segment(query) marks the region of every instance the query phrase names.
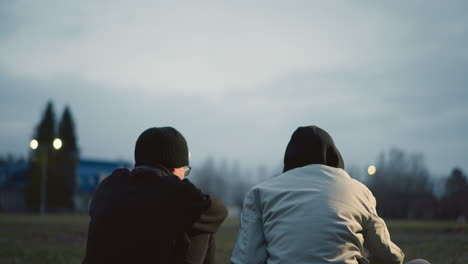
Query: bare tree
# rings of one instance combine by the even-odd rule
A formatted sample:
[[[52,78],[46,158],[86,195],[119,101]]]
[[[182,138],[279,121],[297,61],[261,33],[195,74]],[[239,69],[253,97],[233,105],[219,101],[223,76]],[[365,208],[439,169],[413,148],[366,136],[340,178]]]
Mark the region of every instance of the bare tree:
[[[226,171],[222,170],[222,168],[217,167],[215,161],[212,157],[208,157],[201,165],[193,170],[193,176],[191,176],[194,182],[202,191],[206,193],[217,197],[225,202],[226,202],[227,198],[226,193]]]
[[[372,176],[369,180],[369,186],[376,197],[377,201],[377,209],[382,216],[398,218],[429,218],[435,216],[437,205],[437,201],[432,192],[432,186],[428,169],[425,163],[423,155],[419,153],[407,154],[403,150],[394,148],[386,154],[382,152],[379,156],[377,167],[377,173]]]

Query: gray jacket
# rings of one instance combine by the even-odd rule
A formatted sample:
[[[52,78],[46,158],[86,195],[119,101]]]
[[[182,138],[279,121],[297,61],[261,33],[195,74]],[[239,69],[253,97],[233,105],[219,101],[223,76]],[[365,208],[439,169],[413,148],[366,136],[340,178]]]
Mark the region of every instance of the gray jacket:
[[[254,187],[246,195],[241,216],[241,228],[230,261],[235,264],[262,263],[274,264],[285,263],[322,263],[349,264],[368,263],[368,259],[382,264],[391,263],[399,264],[403,263],[404,253],[390,240],[390,236],[384,221],[376,213],[376,200],[366,186],[351,178],[343,169],[331,167],[324,165],[315,164],[293,169]],[[369,256],[365,254],[368,250]]]

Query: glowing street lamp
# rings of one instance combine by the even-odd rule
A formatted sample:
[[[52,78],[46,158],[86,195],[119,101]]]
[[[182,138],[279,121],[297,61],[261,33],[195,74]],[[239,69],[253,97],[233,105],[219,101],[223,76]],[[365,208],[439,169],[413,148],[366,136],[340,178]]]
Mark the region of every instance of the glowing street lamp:
[[[41,150],[44,150],[44,154],[42,160],[43,164],[42,165],[42,173],[40,191],[40,212],[43,216],[45,214],[46,202],[46,193],[47,185],[46,187],[47,179],[47,175],[48,153],[48,148],[44,148]],[[55,138],[52,145],[55,150],[59,150],[62,146],[62,142],[60,138]],[[30,147],[33,151],[34,150],[38,149],[40,144],[39,144],[38,140],[34,139],[33,138],[30,142]]]
[[[53,142],[53,145],[54,149],[59,150],[62,146],[62,142],[60,138],[55,138]]]
[[[30,142],[30,147],[32,150],[36,150],[38,148],[39,144],[39,143],[36,139],[32,139]]]
[[[373,165],[372,165],[368,167],[368,174],[370,175],[374,175],[376,172],[376,167]]]

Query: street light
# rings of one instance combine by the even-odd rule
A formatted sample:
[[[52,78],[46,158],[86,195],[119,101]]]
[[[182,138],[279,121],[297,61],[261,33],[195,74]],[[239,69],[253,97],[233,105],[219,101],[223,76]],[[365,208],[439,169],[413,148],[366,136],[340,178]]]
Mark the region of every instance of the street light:
[[[376,167],[373,165],[372,165],[368,167],[368,174],[370,175],[374,175],[376,172]]]
[[[45,150],[44,155],[42,161],[43,162],[42,167],[42,173],[40,191],[40,214],[43,215],[45,214],[46,202],[46,195],[47,185],[46,187],[47,179],[47,175],[48,153],[48,148],[46,147],[42,149]],[[55,138],[52,145],[55,150],[59,150],[62,146],[62,142],[60,138]],[[35,150],[39,148],[39,141],[33,138],[30,142],[30,149]]]
[[[30,148],[34,150],[36,150],[38,148],[39,144],[37,140],[36,139],[32,139],[30,142]]]
[[[57,150],[59,150],[62,146],[62,142],[60,138],[55,138],[53,142],[53,147]]]

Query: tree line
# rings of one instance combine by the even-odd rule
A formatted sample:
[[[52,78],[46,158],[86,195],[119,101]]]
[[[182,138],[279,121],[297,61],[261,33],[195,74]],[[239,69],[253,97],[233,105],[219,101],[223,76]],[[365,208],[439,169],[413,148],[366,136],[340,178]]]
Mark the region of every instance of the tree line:
[[[393,148],[386,153],[381,153],[377,163],[377,172],[371,176],[366,183],[376,197],[378,213],[384,217],[397,218],[455,218],[461,216],[468,216],[468,185],[467,178],[459,168],[454,168],[450,174],[441,180],[437,181],[431,176],[424,159],[423,155],[419,153],[407,153],[400,149]],[[436,188],[442,191],[440,193],[435,193]]]
[[[430,173],[425,162],[423,154],[417,153],[407,153],[400,149],[395,148],[380,154],[376,165],[377,172],[366,179],[360,179],[357,169],[351,166],[350,175],[360,180],[369,187],[376,198],[378,214],[385,218],[423,219],[446,218],[454,219],[461,216],[468,217],[468,182],[467,178],[460,169],[456,168],[447,176],[437,181]],[[254,185],[269,178],[277,176],[281,173],[281,166],[270,171],[260,166],[257,171],[250,169],[241,168],[239,162],[216,161],[212,157],[208,157],[199,167],[194,168],[192,179],[203,191],[218,197],[229,204],[241,207],[243,199],[247,191]],[[442,193],[436,193],[435,189],[442,189]],[[442,188],[434,185],[443,184]]]
[[[440,180],[436,180],[430,173],[422,154],[418,153],[408,153],[398,148],[394,148],[380,154],[376,166],[378,170],[375,174],[364,179],[360,176],[357,167],[350,166],[348,171],[351,176],[360,180],[366,184],[376,197],[378,213],[383,217],[394,218],[455,218],[461,216],[468,217],[468,178],[459,168],[454,168],[450,174]],[[58,123],[55,115],[53,102],[49,101],[41,120],[33,132],[33,136],[39,143],[39,147],[35,150],[31,150],[29,174],[25,190],[25,200],[28,207],[33,210],[39,210],[41,202],[41,192],[45,189],[45,204],[48,211],[74,210],[74,200],[77,184],[76,170],[79,162],[79,151],[74,123],[70,108],[66,106]],[[271,169],[261,166],[256,169],[244,168],[238,161],[216,160],[212,157],[207,159],[194,167],[190,179],[205,192],[220,198],[226,203],[241,208],[245,194],[255,184],[280,174],[282,170],[281,164]],[[59,137],[62,141],[62,147],[56,151],[52,146],[52,141]],[[2,162],[11,161],[14,157],[1,157]],[[46,176],[45,186],[42,185]]]

